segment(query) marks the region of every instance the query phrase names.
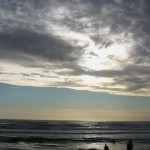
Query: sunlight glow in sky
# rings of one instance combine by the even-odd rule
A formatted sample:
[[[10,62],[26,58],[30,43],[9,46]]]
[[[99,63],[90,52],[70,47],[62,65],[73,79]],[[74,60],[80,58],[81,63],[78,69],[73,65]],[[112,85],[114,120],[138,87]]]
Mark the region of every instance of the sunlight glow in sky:
[[[10,84],[22,86],[35,86],[67,88],[78,90],[85,90],[110,93],[122,95],[130,95],[149,96],[149,83],[150,79],[149,72],[149,27],[149,21],[147,12],[149,4],[147,0],[129,1],[114,0],[112,1],[99,0],[63,1],[58,0],[54,1],[50,0],[44,1],[40,0],[22,1],[16,0],[12,1],[8,0],[1,0],[0,3],[1,8],[0,13],[1,22],[0,27],[0,82]],[[108,80],[105,82],[99,82],[102,78]],[[90,80],[85,80],[84,76],[89,76]],[[95,84],[95,80],[98,80],[97,84]],[[93,84],[91,81],[93,78]]]
[[[44,87],[54,88],[78,90],[90,92],[99,93],[100,98],[102,93],[124,96],[137,96],[141,99],[140,97],[150,97],[150,40],[150,1],[148,0],[27,0],[23,1],[17,0],[0,0],[0,81],[1,89],[4,89],[3,85],[11,85],[15,87],[22,87],[46,88]],[[0,103],[2,103],[7,96],[1,97],[0,95]],[[30,98],[31,101],[35,101],[35,99]],[[104,107],[103,110],[109,110]]]

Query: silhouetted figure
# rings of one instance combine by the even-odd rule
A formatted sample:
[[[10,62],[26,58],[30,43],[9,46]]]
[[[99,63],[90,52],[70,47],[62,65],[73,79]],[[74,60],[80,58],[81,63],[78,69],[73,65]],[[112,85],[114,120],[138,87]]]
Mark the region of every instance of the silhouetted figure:
[[[116,142],[115,138],[114,140],[113,138],[112,143],[115,144]]]
[[[104,150],[109,150],[108,146],[107,146],[105,143]]]
[[[129,140],[127,144],[127,150],[132,150],[133,149],[133,145],[131,140]]]

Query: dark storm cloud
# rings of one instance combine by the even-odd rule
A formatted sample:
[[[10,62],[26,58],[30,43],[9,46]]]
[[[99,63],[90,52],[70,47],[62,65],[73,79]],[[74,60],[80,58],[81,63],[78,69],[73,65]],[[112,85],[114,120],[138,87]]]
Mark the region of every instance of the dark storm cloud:
[[[124,94],[124,92],[131,92],[141,91],[145,94],[150,87],[149,79],[150,69],[150,1],[148,0],[28,0],[24,1],[18,0],[0,0],[0,59],[4,65],[0,67],[3,72],[1,74],[12,74],[14,70],[13,69],[9,72],[5,71],[5,63],[14,63],[26,68],[36,68],[27,72],[16,72],[17,75],[21,75],[24,77],[33,77],[37,76],[49,79],[53,78],[53,76],[60,77],[60,80],[50,81],[50,86],[67,87],[89,87],[89,90],[102,91]],[[91,70],[82,65],[84,58],[88,51],[89,58],[97,58],[100,56],[95,52],[98,48],[98,52],[105,48],[104,53],[116,44],[116,45],[120,44],[128,46],[127,51],[128,55],[127,59],[121,56],[124,55],[123,49],[114,49],[114,53],[107,54],[106,58],[107,62],[103,63],[108,66],[114,66],[108,69]],[[79,76],[89,76],[96,79],[105,78],[109,80],[113,80],[113,83],[102,83],[103,86],[85,84]],[[6,79],[3,75],[3,80],[9,82],[10,78]],[[45,74],[44,70],[49,70]],[[120,57],[116,54],[120,53]],[[39,73],[37,69],[41,69]]]
[[[72,55],[75,53],[75,49],[73,48],[63,41],[55,37],[53,37],[49,35],[45,35],[41,34],[31,31],[16,29],[14,29],[14,30],[8,33],[0,33],[0,53],[2,58],[7,57],[9,53],[11,58],[11,53],[22,53],[30,55],[37,56],[41,57],[46,58],[51,61],[72,61],[76,59],[75,55]]]

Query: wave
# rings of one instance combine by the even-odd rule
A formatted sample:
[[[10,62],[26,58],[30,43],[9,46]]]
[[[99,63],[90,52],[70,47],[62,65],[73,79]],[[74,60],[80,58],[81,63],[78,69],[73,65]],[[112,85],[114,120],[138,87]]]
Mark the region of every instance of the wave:
[[[116,142],[127,141],[128,139],[129,138],[125,138],[121,139],[123,138],[118,139],[106,138],[99,137],[95,138],[56,138],[40,137],[10,137],[0,136],[0,142],[11,143],[25,142],[30,143],[44,143],[48,142],[59,143],[68,143],[72,142],[70,143],[77,142],[87,142],[85,143],[90,142],[90,143],[92,142],[96,143],[97,142],[113,142],[113,140],[118,141]],[[149,139],[145,139],[137,138],[133,140],[136,141],[150,142],[150,137]]]

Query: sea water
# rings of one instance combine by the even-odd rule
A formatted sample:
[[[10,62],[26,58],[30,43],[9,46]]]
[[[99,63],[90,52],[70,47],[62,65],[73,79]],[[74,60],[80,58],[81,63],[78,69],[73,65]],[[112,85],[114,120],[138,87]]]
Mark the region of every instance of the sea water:
[[[110,150],[126,150],[126,146],[128,139],[132,140],[134,146],[134,150],[150,150],[150,122],[93,122],[71,121],[40,121],[18,120],[0,120],[0,149],[5,150],[91,150],[89,149],[103,150],[105,143],[109,146]]]

